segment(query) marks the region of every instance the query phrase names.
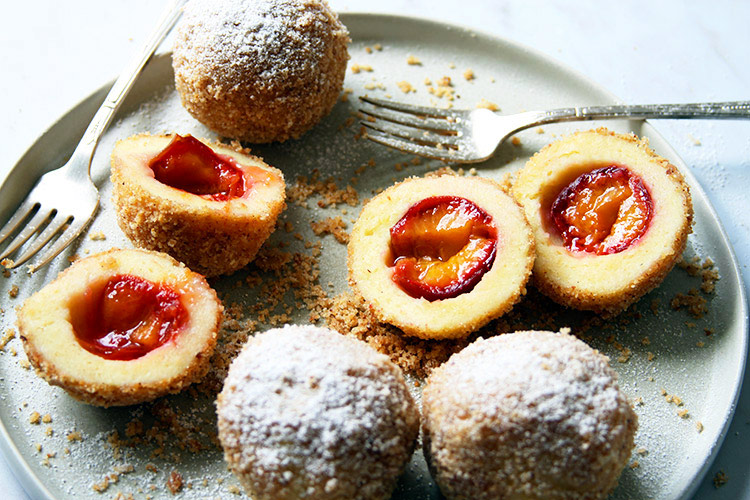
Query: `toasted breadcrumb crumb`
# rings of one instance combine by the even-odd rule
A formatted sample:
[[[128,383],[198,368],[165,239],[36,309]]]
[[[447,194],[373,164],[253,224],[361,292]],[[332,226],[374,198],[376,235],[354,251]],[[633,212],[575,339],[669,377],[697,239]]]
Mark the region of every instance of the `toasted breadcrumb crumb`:
[[[709,258],[702,260],[696,256],[689,260],[682,259],[677,262],[677,266],[685,270],[691,276],[697,276],[701,278],[701,283],[700,288],[703,293],[710,294],[714,292],[716,283],[720,278],[719,272],[714,266],[714,262]]]
[[[308,199],[313,196],[321,197],[317,203],[320,208],[326,208],[341,203],[354,207],[360,204],[358,192],[353,186],[347,186],[343,188],[339,188],[333,179],[321,180],[318,169],[315,169],[310,177],[301,176],[297,178],[294,184],[287,188],[287,200],[296,205],[304,208],[308,208]]]
[[[404,93],[416,92],[416,90],[412,85],[412,84],[406,81],[400,81],[396,84],[400,90]]]
[[[91,488],[96,492],[98,493],[102,493],[106,491],[109,487],[110,485],[110,480],[108,476],[105,476],[100,482],[96,483],[93,484]]]
[[[621,351],[621,355],[616,359],[620,363],[624,363],[628,362],[632,354],[631,350],[627,348],[625,348]]]
[[[699,295],[699,291],[696,289],[690,289],[687,294],[681,293],[677,293],[670,303],[670,306],[675,310],[679,310],[685,308],[693,318],[702,318],[708,311],[707,300],[703,297]]]
[[[420,59],[412,55],[409,55],[407,58],[407,64],[412,65],[422,65],[422,63]]]
[[[82,441],[83,439],[82,433],[79,431],[71,431],[73,432],[69,432],[66,436],[66,438],[69,442],[73,442]]]
[[[455,90],[451,81],[450,77],[444,76],[435,81],[436,86],[432,86],[428,87],[428,92],[438,98],[446,100],[450,102],[455,99]]]
[[[0,339],[0,351],[4,351],[6,346],[10,341],[16,337],[16,333],[14,329],[10,328],[8,328]]]
[[[372,72],[374,68],[370,65],[355,64],[357,63],[351,65],[350,69],[351,69],[352,73],[356,74],[362,72]]]
[[[180,473],[175,470],[170,472],[166,485],[169,491],[174,495],[181,491],[183,487],[183,479]]]
[[[722,470],[720,470],[714,475],[713,480],[714,487],[718,489],[719,488],[723,486],[728,482],[729,478],[729,476]]]
[[[376,82],[372,82],[370,83],[364,85],[366,86],[364,86],[366,90],[381,90],[385,91],[386,89],[385,85],[381,83]]]
[[[499,111],[500,107],[495,103],[490,101],[483,98],[477,103],[476,107],[482,109],[487,109],[491,111]]]
[[[340,244],[347,244],[349,240],[349,235],[346,230],[347,225],[341,217],[330,217],[321,221],[311,222],[311,226],[314,233],[318,236],[322,236],[326,234],[331,234]]]

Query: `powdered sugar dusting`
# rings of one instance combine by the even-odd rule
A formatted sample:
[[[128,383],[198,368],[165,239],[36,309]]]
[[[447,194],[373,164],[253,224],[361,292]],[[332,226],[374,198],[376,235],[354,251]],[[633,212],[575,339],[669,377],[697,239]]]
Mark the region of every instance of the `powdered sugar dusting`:
[[[567,333],[537,332],[519,332],[476,341],[433,372],[423,393],[424,432],[436,470],[436,480],[448,497],[460,491],[467,498],[487,499],[501,497],[511,492],[533,498],[568,498],[565,494],[583,498],[603,498],[614,488],[632,449],[637,418],[617,384],[615,372],[610,368],[606,357]]]
[[[269,331],[252,339],[233,363],[218,402],[220,435],[229,461],[239,473],[277,483],[267,488],[285,487],[294,488],[335,480],[326,488],[333,489],[337,482],[345,482],[352,466],[356,469],[381,457],[400,455],[398,449],[410,448],[416,433],[416,411],[402,379],[388,359],[365,344],[323,328],[295,325]],[[383,464],[395,478],[408,455],[400,463]]]
[[[316,63],[326,56],[325,34],[333,32],[334,36],[349,35],[325,2],[310,0],[303,2],[292,0],[226,0],[219,2],[212,0],[192,0],[185,8],[184,15],[177,29],[174,54],[180,72],[193,74],[193,79],[199,76],[206,79],[220,91],[227,91],[250,79],[258,79],[270,86],[307,79],[306,75],[314,74]]]
[[[605,443],[611,431],[608,415],[616,411],[625,400],[616,383],[616,373],[610,368],[606,357],[593,350],[582,342],[568,335],[545,332],[521,332],[511,335],[504,335],[491,340],[479,340],[449,362],[445,368],[450,374],[453,395],[457,400],[471,397],[471,401],[455,401],[460,406],[469,406],[473,412],[481,412],[490,418],[499,414],[512,414],[523,421],[541,421],[560,424],[566,429],[597,443]],[[461,362],[464,357],[470,357],[471,363]]]

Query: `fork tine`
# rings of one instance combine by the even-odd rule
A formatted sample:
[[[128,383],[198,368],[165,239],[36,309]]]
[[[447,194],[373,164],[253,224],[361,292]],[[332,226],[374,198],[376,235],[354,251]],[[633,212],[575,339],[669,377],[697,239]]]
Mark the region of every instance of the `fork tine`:
[[[33,273],[41,267],[45,265],[53,259],[65,249],[70,243],[74,239],[79,236],[88,223],[90,219],[84,218],[82,219],[74,219],[47,251],[36,261],[28,269],[29,273]]]
[[[443,149],[432,146],[423,145],[383,132],[372,127],[367,124],[364,124],[367,129],[366,134],[367,138],[373,141],[402,151],[421,156],[442,160],[451,160],[454,156],[455,150],[451,149]]]
[[[369,117],[416,128],[429,130],[437,132],[442,132],[454,134],[459,130],[459,123],[456,121],[451,121],[444,119],[438,119],[431,117],[421,117],[417,115],[407,114],[400,112],[395,112],[386,108],[375,108],[375,111],[363,107],[358,110]]]
[[[406,128],[403,126],[391,124],[388,122],[379,122],[362,122],[363,125],[372,130],[375,130],[410,141],[414,142],[421,145],[444,148],[458,149],[460,137],[456,135],[449,135],[437,134],[433,132],[416,128]]]
[[[383,100],[366,96],[360,96],[359,99],[374,106],[416,115],[440,118],[456,117],[457,113],[454,110],[442,109],[424,106],[419,106]]]
[[[0,244],[4,241],[12,234],[13,234],[23,221],[28,218],[39,205],[40,204],[29,201],[27,198],[20,207],[16,211],[13,216],[9,219],[0,231]]]
[[[40,251],[43,247],[47,245],[52,238],[71,221],[71,217],[55,217],[35,239],[32,246],[26,250],[23,254],[14,259],[13,268],[23,264]]]
[[[15,251],[29,239],[50,216],[54,217],[54,210],[44,210],[40,207],[39,211],[34,216],[24,227],[22,230],[12,241],[0,255],[0,259],[3,259],[7,257]]]

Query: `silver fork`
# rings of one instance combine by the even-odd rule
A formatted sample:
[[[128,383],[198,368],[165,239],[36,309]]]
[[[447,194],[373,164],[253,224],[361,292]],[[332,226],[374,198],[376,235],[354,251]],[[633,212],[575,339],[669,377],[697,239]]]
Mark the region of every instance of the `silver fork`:
[[[362,123],[366,128],[366,137],[371,140],[396,149],[421,156],[459,163],[474,163],[486,160],[492,156],[503,141],[516,132],[532,127],[559,122],[618,118],[635,119],[658,118],[701,118],[750,119],[750,101],[709,103],[642,105],[589,106],[564,108],[545,111],[531,111],[508,115],[499,115],[487,109],[464,110],[442,109],[400,103],[367,97],[359,97],[363,104],[359,110],[367,117]]]
[[[99,203],[99,193],[90,176],[91,161],[98,142],[146,63],[179,17],[182,7],[187,0],[175,0],[166,9],[157,27],[141,51],[114,83],[101,106],[97,111],[69,160],[62,166],[43,175],[0,231],[0,245],[15,233],[14,237],[0,255],[0,264],[9,269],[13,269],[25,263],[44,248],[48,247],[45,253],[28,268],[31,274],[50,261],[76,239],[96,213]],[[0,198],[7,197],[14,188],[7,179],[0,188]],[[10,259],[19,249],[23,251],[14,259]],[[21,247],[34,236],[26,248]]]

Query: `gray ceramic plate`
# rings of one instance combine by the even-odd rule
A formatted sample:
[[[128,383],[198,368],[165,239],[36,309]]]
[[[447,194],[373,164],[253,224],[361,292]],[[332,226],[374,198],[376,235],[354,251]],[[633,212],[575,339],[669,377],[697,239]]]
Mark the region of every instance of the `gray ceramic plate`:
[[[692,188],[696,219],[686,255],[712,259],[721,276],[713,294],[698,293],[707,300],[708,313],[698,319],[668,306],[673,296],[699,286],[701,281],[676,268],[661,286],[638,303],[626,324],[618,321],[595,328],[588,341],[611,357],[625,392],[642,403],[635,406],[640,418],[636,452],[612,498],[688,498],[714,457],[731,418],[745,364],[747,322],[746,301],[734,256],[716,215],[688,169],[648,123],[608,122],[610,129],[647,136],[654,148],[682,169]],[[288,182],[317,169],[323,178],[332,177],[342,186],[356,175],[361,199],[405,176],[420,174],[440,166],[429,162],[402,168],[411,158],[356,138],[359,126],[350,124],[358,95],[367,94],[424,104],[446,105],[447,101],[430,93],[424,79],[434,82],[446,75],[453,81],[454,106],[473,108],[482,98],[495,103],[506,113],[530,109],[616,102],[615,98],[586,79],[542,56],[505,40],[453,26],[415,19],[365,14],[346,14],[341,17],[352,33],[351,65],[360,65],[361,72],[348,71],[345,87],[353,92],[318,126],[300,140],[256,148],[254,152],[284,171]],[[59,389],[50,387],[26,368],[19,338],[14,338],[0,353],[0,443],[7,459],[30,494],[40,498],[103,498],[93,487],[106,485],[105,477],[119,471],[118,480],[106,486],[105,498],[122,491],[140,498],[172,498],[164,485],[172,469],[180,471],[186,483],[181,498],[233,497],[238,483],[227,471],[218,449],[193,453],[168,440],[161,455],[153,443],[113,451],[110,437],[115,429],[124,438],[134,417],[149,427],[151,405],[105,410],[76,402]],[[92,172],[102,192],[103,206],[89,232],[107,234],[105,241],[84,237],[74,248],[31,278],[20,271],[0,280],[2,302],[1,331],[14,327],[16,306],[65,268],[72,253],[83,255],[116,246],[130,246],[113,221],[108,177],[109,155],[116,140],[139,132],[192,134],[214,137],[183,110],[173,87],[169,55],[159,56],[151,62],[96,152]],[[36,142],[7,177],[21,197],[46,166],[58,165],[68,156],[104,94],[104,88],[77,105]],[[494,159],[476,167],[478,175],[496,178],[521,166],[530,155],[562,133],[593,126],[589,123],[545,127],[520,134],[520,145],[506,144]],[[323,238],[320,282],[332,295],[346,290],[345,247],[329,236]],[[420,453],[414,454],[393,498],[439,498]],[[190,437],[192,423],[213,427],[213,404],[209,398],[180,395],[163,400],[164,406],[182,411],[179,422]],[[341,208],[319,208],[313,199],[308,209],[291,204],[284,216],[306,240],[318,241],[308,222],[342,214]],[[252,303],[258,300],[255,290],[236,286],[243,274],[211,282],[231,301]],[[291,250],[310,253],[291,235],[280,230],[274,241],[288,239]],[[5,220],[19,199],[0,199],[0,220]],[[34,411],[52,418],[50,423],[29,424]],[[294,321],[308,322],[306,309],[293,310]],[[359,207],[347,207],[345,221],[355,220]],[[668,401],[662,392],[680,397],[683,406]],[[415,90],[404,94],[398,82],[408,82]],[[575,327],[579,314],[570,314],[563,319]],[[67,435],[77,430],[84,440],[68,440]],[[473,70],[474,79],[465,79],[466,70]],[[410,55],[422,63],[407,64]],[[626,348],[631,354],[617,362]],[[19,295],[8,298],[15,285]],[[687,409],[685,419],[676,414]],[[651,311],[658,302],[658,315]]]

